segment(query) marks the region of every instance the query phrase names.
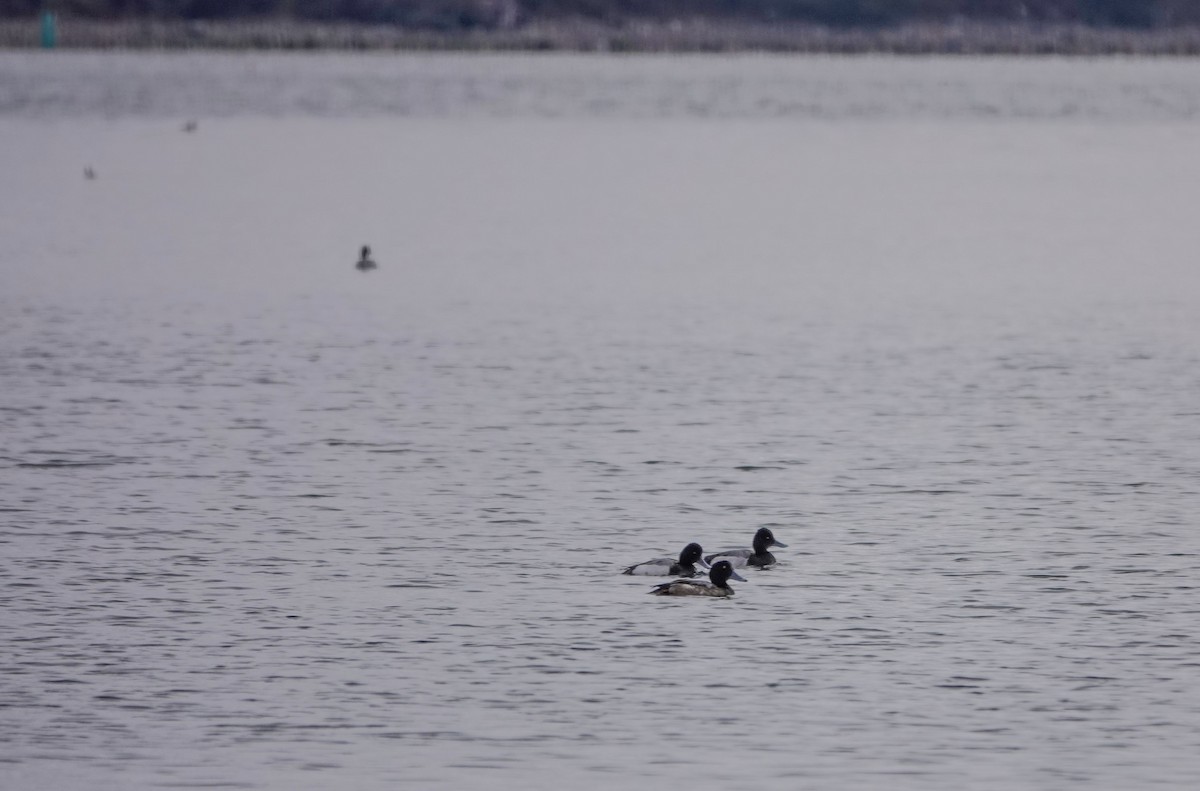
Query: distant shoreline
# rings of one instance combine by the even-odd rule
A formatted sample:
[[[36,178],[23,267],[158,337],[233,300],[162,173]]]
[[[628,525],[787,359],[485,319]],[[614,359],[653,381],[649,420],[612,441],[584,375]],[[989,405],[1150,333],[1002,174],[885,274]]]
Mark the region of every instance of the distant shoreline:
[[[1166,56],[1189,57],[1200,55],[1200,26],[1143,30],[1066,25],[977,23],[904,25],[895,27],[838,29],[810,25],[705,19],[665,22],[636,20],[614,25],[582,20],[536,21],[506,29],[431,31],[390,26],[279,20],[205,22],[173,21],[136,21],[108,22],[63,18],[58,21],[57,48],[67,50],[382,51],[690,53],[743,53],[1048,56]],[[38,20],[0,20],[0,49],[36,49],[41,45]]]

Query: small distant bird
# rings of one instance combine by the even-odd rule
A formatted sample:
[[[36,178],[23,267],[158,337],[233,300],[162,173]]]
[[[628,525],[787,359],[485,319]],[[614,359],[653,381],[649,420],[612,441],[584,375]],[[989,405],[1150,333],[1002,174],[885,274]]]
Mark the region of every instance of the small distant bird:
[[[87,180],[93,180],[96,178],[96,174],[94,170],[91,166],[86,166],[84,170],[84,175]]]
[[[187,120],[182,127],[182,131],[189,133],[195,132],[198,127],[198,122],[195,120]]]
[[[360,257],[355,266],[361,272],[371,271],[377,268],[376,262],[371,259],[371,250],[369,246],[365,245],[361,248]]]

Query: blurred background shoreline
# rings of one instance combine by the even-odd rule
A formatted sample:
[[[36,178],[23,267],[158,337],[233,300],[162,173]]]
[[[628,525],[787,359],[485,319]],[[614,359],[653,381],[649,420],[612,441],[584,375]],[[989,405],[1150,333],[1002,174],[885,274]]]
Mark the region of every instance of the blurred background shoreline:
[[[325,21],[282,18],[262,19],[89,19],[63,14],[55,16],[55,47],[67,49],[189,50],[404,51],[703,53],[893,54],[897,55],[1132,56],[1200,56],[1200,24],[1144,27],[1094,26],[1079,22],[993,22],[959,21],[840,27],[801,22],[719,18],[594,20],[590,19],[535,19],[510,25],[439,27],[351,21]],[[30,49],[42,46],[43,22],[37,17],[0,18],[0,49]]]

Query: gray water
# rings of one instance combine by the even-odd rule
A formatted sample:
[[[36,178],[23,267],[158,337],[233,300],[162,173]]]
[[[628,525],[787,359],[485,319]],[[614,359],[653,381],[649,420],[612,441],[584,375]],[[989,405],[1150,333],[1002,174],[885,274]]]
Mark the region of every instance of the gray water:
[[[9,53],[0,57],[0,778],[3,789],[655,788],[796,789],[1193,789],[1200,781],[1200,539],[1195,528],[1200,467],[1200,287],[1195,206],[1200,205],[1199,65],[1192,61],[57,55]],[[748,570],[733,599],[661,599],[620,567],[700,541],[708,550],[745,543],[761,524],[787,543],[774,570]],[[380,270],[362,276],[352,266],[360,244],[372,244]]]

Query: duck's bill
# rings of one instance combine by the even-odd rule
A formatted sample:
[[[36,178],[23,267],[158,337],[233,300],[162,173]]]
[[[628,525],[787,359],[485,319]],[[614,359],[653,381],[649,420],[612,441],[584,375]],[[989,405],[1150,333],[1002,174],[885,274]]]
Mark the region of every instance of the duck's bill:
[[[710,569],[711,567],[710,563],[702,557],[698,562],[697,565],[706,570]]]
[[[777,540],[774,542],[773,546],[783,548],[787,548],[788,545]]]
[[[731,570],[730,578],[739,581],[743,582],[747,582],[747,580],[736,572]]]

